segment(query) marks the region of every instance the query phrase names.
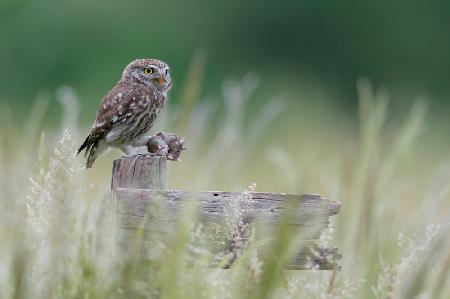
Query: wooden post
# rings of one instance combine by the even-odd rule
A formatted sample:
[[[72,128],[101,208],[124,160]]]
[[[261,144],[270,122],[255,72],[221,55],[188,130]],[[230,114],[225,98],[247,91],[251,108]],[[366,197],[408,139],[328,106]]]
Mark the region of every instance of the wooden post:
[[[138,155],[130,157],[123,157],[120,159],[114,160],[113,165],[113,170],[111,187],[112,191],[121,188],[148,189],[163,190],[167,189],[167,161],[166,157],[160,156],[155,156]]]
[[[118,204],[116,213],[120,224],[118,241],[121,248],[126,250],[134,245],[134,237],[138,229],[143,230],[144,236],[142,247],[144,252],[151,246],[145,238],[146,232],[154,232],[155,226],[162,234],[170,234],[187,204],[188,199],[195,199],[198,204],[198,216],[200,221],[206,225],[223,225],[227,215],[227,209],[232,203],[242,199],[242,194],[237,192],[209,191],[205,192],[171,191],[166,190],[166,161],[165,157],[143,156],[133,156],[115,160],[113,170],[112,189]],[[329,224],[329,217],[338,214],[340,207],[340,203],[336,201],[330,201],[316,194],[291,194],[254,192],[249,195],[249,201],[245,203],[246,215],[244,222],[249,223],[256,221],[262,221],[265,227],[264,232],[269,236],[273,231],[285,218],[287,214],[291,216],[288,225],[294,228],[303,241],[297,255],[289,261],[288,269],[307,269],[313,266],[319,269],[340,269],[337,261],[342,257],[334,247],[324,247],[318,244],[321,233]],[[152,208],[156,203],[161,203],[162,198],[165,205],[164,213],[151,213]]]

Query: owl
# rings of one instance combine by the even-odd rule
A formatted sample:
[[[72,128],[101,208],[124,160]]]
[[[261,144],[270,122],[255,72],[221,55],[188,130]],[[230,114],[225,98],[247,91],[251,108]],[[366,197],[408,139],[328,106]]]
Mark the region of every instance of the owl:
[[[78,154],[84,150],[87,157],[86,168],[90,168],[100,153],[111,147],[119,148],[127,155],[135,154],[135,147],[146,146],[150,147],[149,142],[155,143],[155,136],[145,136],[146,132],[151,128],[167,99],[167,94],[172,86],[172,82],[167,64],[160,60],[154,59],[136,59],[126,66],[119,81],[104,97],[97,112],[96,117],[88,136],[78,150]],[[169,154],[169,147],[163,142],[158,144],[157,153],[160,149],[165,154]],[[182,139],[176,142],[182,143]]]

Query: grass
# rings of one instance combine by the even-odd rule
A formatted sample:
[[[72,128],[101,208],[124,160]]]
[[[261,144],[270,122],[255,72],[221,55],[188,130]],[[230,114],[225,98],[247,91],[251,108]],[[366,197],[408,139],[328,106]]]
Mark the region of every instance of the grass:
[[[318,193],[342,202],[342,210],[333,220],[333,226],[324,233],[322,241],[337,244],[343,256],[342,271],[282,271],[281,262],[288,257],[293,240],[288,230],[280,229],[272,238],[278,241],[268,248],[273,258],[262,260],[255,249],[260,245],[253,241],[240,245],[235,266],[228,270],[214,270],[207,266],[224,256],[214,256],[208,249],[206,232],[195,221],[195,208],[186,212],[173,235],[162,237],[155,234],[152,250],[159,253],[155,260],[143,263],[134,256],[118,260],[114,258],[114,206],[107,195],[111,160],[119,154],[115,152],[99,159],[93,170],[84,171],[82,159],[73,155],[84,131],[77,123],[77,99],[69,87],[57,92],[65,114],[60,129],[39,131],[48,103],[36,100],[27,124],[18,130],[7,108],[1,109],[0,185],[0,298],[319,298],[450,298],[450,250],[448,217],[450,166],[445,160],[429,159],[430,148],[421,146],[426,134],[426,103],[418,101],[403,113],[404,121],[391,123],[388,94],[374,90],[367,80],[358,81],[360,115],[358,131],[339,121],[342,117],[322,106],[321,116],[293,108],[289,102],[280,98],[266,99],[251,119],[246,119],[259,83],[255,76],[247,75],[242,80],[225,82],[221,98],[222,109],[215,105],[216,100],[194,102],[199,82],[193,82],[180,109],[170,106],[158,122],[159,128],[185,136],[189,147],[180,163],[170,164],[169,182],[172,188],[243,190],[254,181],[262,191]],[[227,237],[250,233],[249,228],[239,227],[239,215],[246,212],[238,209],[229,217]],[[196,79],[201,80],[202,61],[195,65]]]

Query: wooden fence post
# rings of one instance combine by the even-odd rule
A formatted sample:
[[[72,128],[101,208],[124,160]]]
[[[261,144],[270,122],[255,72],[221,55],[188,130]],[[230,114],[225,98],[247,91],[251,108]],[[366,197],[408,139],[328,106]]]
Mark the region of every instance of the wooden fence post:
[[[145,232],[155,231],[155,226],[162,230],[164,234],[169,234],[189,199],[195,198],[198,202],[200,222],[207,224],[223,224],[227,215],[227,208],[232,203],[242,199],[242,194],[238,192],[208,191],[200,192],[193,192],[178,190],[170,191],[166,189],[166,178],[167,174],[166,157],[137,155],[123,158],[114,161],[111,187],[118,204],[116,212],[118,216],[120,227],[119,247],[126,250],[132,246],[133,237],[138,229],[144,229],[143,247],[149,247],[145,239]],[[277,227],[285,217],[287,212],[291,216],[289,225],[297,230],[299,235],[303,234],[304,241],[296,256],[291,259],[287,268],[297,270],[315,268],[324,270],[341,268],[337,262],[341,257],[336,248],[330,245],[324,246],[318,243],[322,230],[329,225],[329,217],[338,214],[340,207],[340,203],[336,201],[330,201],[316,194],[294,194],[253,192],[249,195],[251,200],[246,205],[246,217],[244,221],[249,223],[263,218],[269,235],[270,230]],[[167,206],[164,215],[157,213],[149,216],[149,210],[156,201],[162,198]]]
[[[137,155],[130,157],[123,157],[120,159],[114,160],[113,164],[113,168],[111,188],[112,190],[116,190],[119,188],[124,188],[165,190],[167,187],[167,161],[166,157],[160,156],[153,156]]]

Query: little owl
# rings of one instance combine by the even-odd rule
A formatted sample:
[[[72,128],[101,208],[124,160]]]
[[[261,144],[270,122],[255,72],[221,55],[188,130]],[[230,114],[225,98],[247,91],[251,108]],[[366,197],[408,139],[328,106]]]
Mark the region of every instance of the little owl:
[[[165,155],[172,160],[176,160],[183,147],[183,140],[172,134],[160,133],[154,136],[148,136],[144,135],[152,126],[158,114],[165,104],[167,93],[172,88],[172,82],[167,64],[157,59],[136,59],[126,66],[119,81],[104,97],[97,112],[96,119],[86,139],[79,149],[78,154],[85,149],[87,157],[86,169],[92,167],[98,155],[111,146],[121,149],[127,155],[135,154],[135,147],[146,146],[155,153]]]

